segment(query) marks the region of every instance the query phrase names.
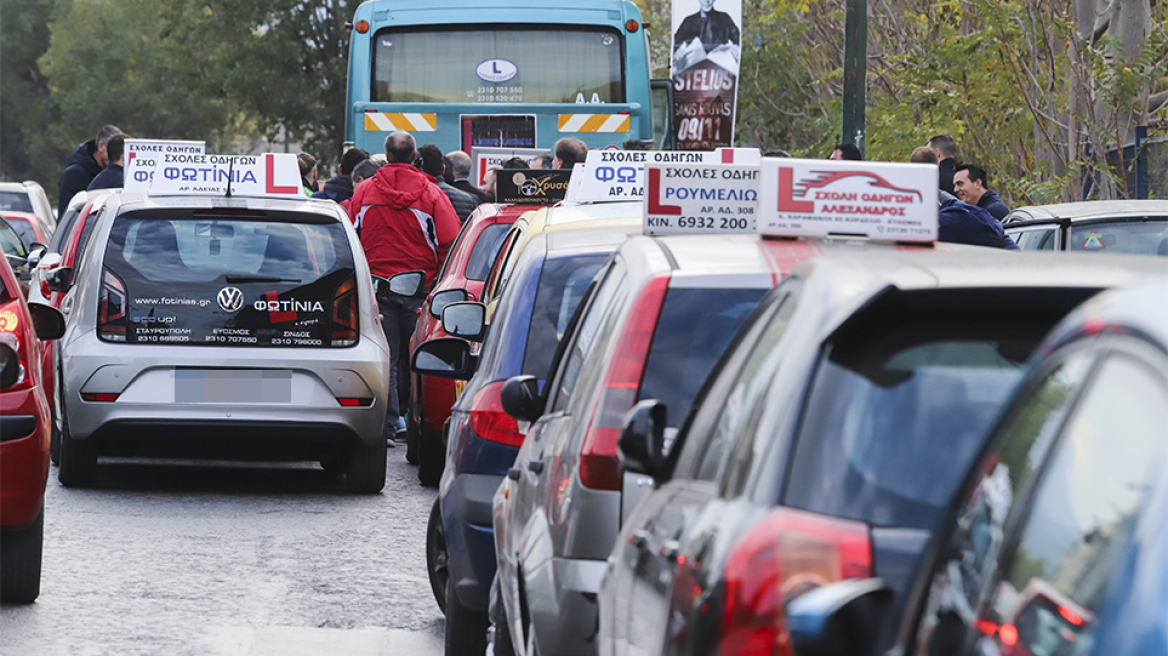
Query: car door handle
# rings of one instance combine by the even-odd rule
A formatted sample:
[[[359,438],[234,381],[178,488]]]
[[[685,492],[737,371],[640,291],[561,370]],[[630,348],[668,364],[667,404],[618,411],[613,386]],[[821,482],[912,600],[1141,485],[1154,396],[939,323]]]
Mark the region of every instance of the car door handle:
[[[507,475],[508,478],[515,481],[518,481],[520,477],[521,471],[519,468],[512,468],[508,470]]]
[[[544,463],[541,461],[530,461],[528,464],[528,469],[537,475],[541,474],[544,468]]]
[[[647,531],[642,529],[632,532],[631,541],[637,548],[642,550],[646,548],[649,536]]]
[[[659,552],[664,558],[671,561],[675,561],[677,559],[680,549],[680,543],[676,540],[668,540],[660,547]]]

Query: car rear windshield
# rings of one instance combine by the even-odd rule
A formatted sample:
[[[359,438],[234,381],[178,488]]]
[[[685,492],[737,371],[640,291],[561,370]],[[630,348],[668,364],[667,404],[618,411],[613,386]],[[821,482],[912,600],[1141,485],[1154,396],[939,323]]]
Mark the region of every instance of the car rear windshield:
[[[27,253],[20,236],[12,226],[6,221],[0,220],[0,247],[5,255],[25,257]]]
[[[474,246],[467,264],[466,276],[467,280],[484,281],[488,275],[492,266],[496,259],[501,245],[511,226],[507,224],[493,224],[485,227],[479,236]]]
[[[785,499],[787,505],[878,525],[932,529],[1021,374],[1027,357],[1055,320],[1083,298],[1069,295],[1057,300],[1068,304],[1060,310],[1027,311],[1025,304],[1000,303],[995,315],[994,296],[981,294],[981,304],[954,305],[941,312],[907,302],[880,310],[880,302],[870,313],[877,320],[853,322],[830,343],[814,377],[797,442]],[[955,304],[963,295],[948,289]],[[1036,291],[1031,302],[1042,302]],[[1054,306],[1054,290],[1047,291]]]
[[[544,264],[535,297],[522,366],[522,373],[544,379],[547,375],[556,350],[572,317],[588,286],[606,258],[602,255],[585,256],[550,259]]]
[[[659,318],[646,364],[639,399],[655,399],[666,403],[668,415],[667,425],[674,428],[684,419],[694,398],[731,339],[767,291],[762,289],[671,288],[668,292]]]
[[[304,213],[289,213],[278,216],[203,215],[186,211],[123,214],[115,220],[105,253],[98,335],[109,341],[239,346],[348,346],[356,342],[358,298],[353,257],[344,229],[335,218]]]
[[[603,28],[557,29],[525,29],[506,26],[496,27],[474,27],[437,29],[380,30],[374,38],[374,64],[373,97],[375,102],[454,103],[623,103],[622,53],[623,40],[617,31]]]
[[[34,211],[29,194],[25,192],[0,191],[0,211],[15,211],[33,213]]]
[[[1168,256],[1168,217],[1158,217],[1137,221],[1125,221],[1103,222],[1073,225],[1071,230],[1069,250],[1079,252],[1089,252],[1135,254]]]

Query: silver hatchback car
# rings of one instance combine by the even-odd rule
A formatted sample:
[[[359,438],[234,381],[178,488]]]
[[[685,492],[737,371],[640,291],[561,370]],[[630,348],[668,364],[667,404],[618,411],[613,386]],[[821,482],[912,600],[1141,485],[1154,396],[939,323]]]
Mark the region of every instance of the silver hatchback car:
[[[68,329],[60,344],[59,386],[61,446],[59,478],[65,486],[93,485],[99,455],[158,455],[170,457],[318,461],[327,469],[344,472],[349,490],[375,493],[383,489],[386,472],[386,443],[384,435],[390,354],[375,309],[375,285],[353,226],[336,203],[308,200],[119,194],[105,203],[86,251],[85,265],[73,282],[71,270],[56,270],[49,285],[67,292]]]

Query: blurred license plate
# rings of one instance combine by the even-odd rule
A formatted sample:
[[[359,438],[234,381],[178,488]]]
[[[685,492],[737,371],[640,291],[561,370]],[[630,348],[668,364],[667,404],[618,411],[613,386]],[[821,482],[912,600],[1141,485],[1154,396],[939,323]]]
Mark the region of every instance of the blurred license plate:
[[[288,370],[236,370],[218,369],[214,370],[178,369],[175,373],[175,403],[291,403],[291,388],[292,372]]]

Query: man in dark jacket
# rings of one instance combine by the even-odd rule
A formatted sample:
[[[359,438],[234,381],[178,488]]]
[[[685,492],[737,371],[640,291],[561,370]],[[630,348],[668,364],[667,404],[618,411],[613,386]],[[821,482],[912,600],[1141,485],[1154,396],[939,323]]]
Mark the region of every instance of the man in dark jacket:
[[[106,146],[106,153],[108,160],[106,167],[96,175],[87,187],[88,191],[101,189],[120,188],[124,187],[124,170],[123,166],[126,134],[116,134],[109,139]]]
[[[1004,231],[1000,222],[983,209],[963,202],[942,191],[939,213],[939,241],[1000,248],[1008,250],[1019,250],[1018,246]]]
[[[108,161],[106,150],[108,140],[114,135],[122,132],[117,126],[105,125],[95,138],[79,145],[70,154],[67,159],[67,166],[60,179],[58,187],[58,216],[63,217],[73,196],[77,193],[85,190],[93,179],[105,166]]]
[[[351,176],[353,169],[360,163],[369,158],[369,153],[359,148],[349,148],[343,155],[338,170],[338,174],[326,181],[323,189],[312,194],[312,198],[328,199],[341,203],[352,198],[354,191],[353,182]]]
[[[435,144],[425,144],[418,149],[422,159],[422,171],[434,178],[435,183],[450,201],[461,223],[465,223],[479,203],[477,198],[452,186],[445,181],[444,176],[445,165],[442,152]]]
[[[427,175],[413,166],[417,153],[414,137],[406,131],[394,131],[385,140],[387,164],[356,190],[349,206],[350,215],[360,232],[361,242],[372,273],[385,278],[410,270],[425,270],[427,284],[432,285],[460,229],[459,220],[450,201]],[[390,349],[391,363],[387,422],[392,428],[388,437],[391,443],[405,432],[405,423],[401,416],[409,401],[409,340],[414,331],[417,312],[423,303],[421,299],[386,296],[378,298],[382,327]]]
[[[928,141],[927,146],[935,151],[938,157],[939,177],[939,183],[940,189],[950,194],[954,193],[953,179],[959,154],[957,145],[953,137],[947,134],[940,134],[933,137]]]
[[[475,186],[468,180],[472,165],[470,157],[463,151],[452,151],[446,155],[450,160],[452,165],[454,180],[451,185],[457,189],[475,196],[480,204],[489,202],[487,194]]]
[[[1009,213],[1010,209],[993,190],[988,189],[988,177],[986,172],[982,167],[972,164],[960,164],[956,169],[953,180],[954,188],[954,195],[964,202],[984,209],[996,219],[1002,222]]]

